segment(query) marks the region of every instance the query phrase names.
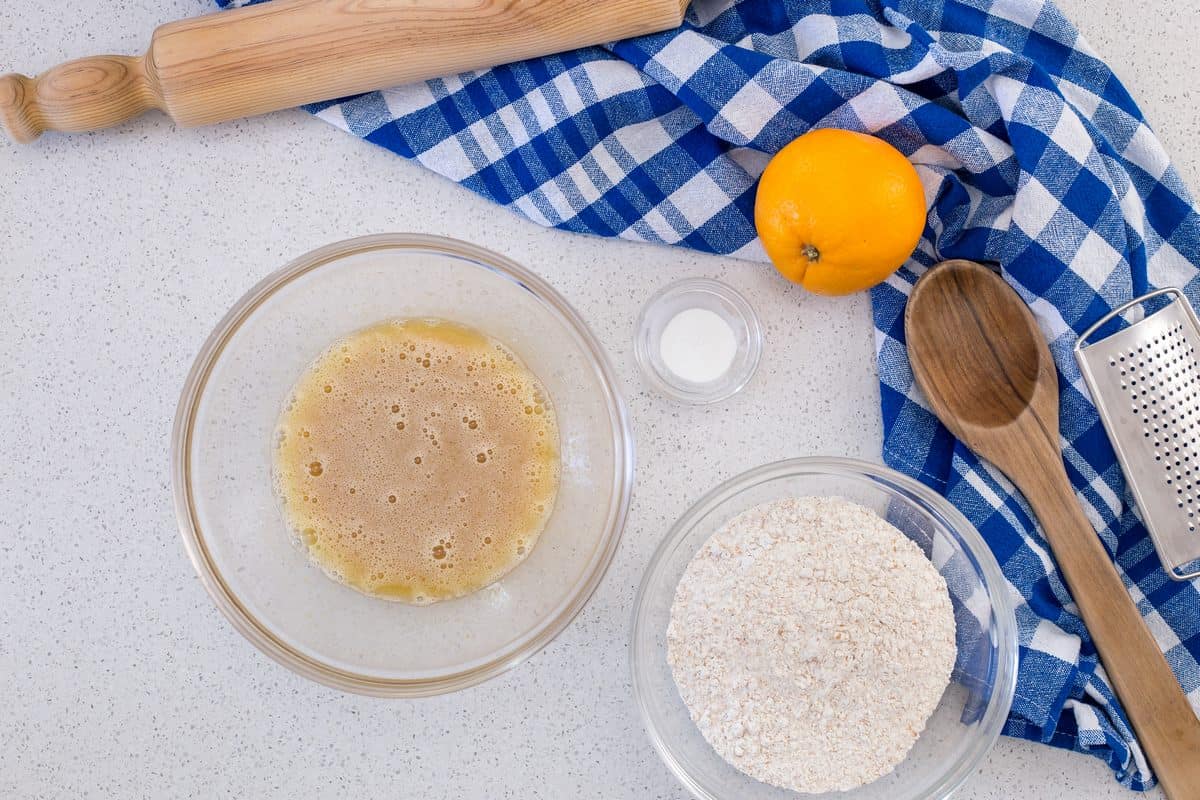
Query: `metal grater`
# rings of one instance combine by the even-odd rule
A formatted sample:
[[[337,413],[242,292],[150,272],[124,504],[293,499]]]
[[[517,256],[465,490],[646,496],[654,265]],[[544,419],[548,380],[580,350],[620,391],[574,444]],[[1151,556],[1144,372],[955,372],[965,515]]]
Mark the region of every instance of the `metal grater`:
[[[1075,356],[1166,572],[1177,581],[1200,576],[1200,321],[1183,292],[1170,287],[1139,297],[1110,312],[1082,334],[1075,345]],[[1170,303],[1127,327],[1090,345],[1089,338],[1113,319],[1158,297],[1171,297]]]

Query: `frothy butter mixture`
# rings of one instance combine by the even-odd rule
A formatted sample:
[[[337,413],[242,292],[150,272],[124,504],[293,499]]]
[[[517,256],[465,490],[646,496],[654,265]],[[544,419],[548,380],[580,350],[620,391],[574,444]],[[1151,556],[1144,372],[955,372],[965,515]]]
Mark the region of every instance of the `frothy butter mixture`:
[[[412,319],[376,324],[328,347],[300,378],[279,421],[274,463],[275,479],[287,522],[316,564],[332,577],[369,595],[421,605],[467,595],[503,577],[530,553],[550,517],[559,485],[559,434],[555,414],[542,384],[506,346],[470,328],[444,320]]]

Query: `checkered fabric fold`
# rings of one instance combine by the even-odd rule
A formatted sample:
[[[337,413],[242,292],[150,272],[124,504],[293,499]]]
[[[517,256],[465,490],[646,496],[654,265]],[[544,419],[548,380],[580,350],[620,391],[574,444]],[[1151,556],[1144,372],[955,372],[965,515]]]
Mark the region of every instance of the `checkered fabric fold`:
[[[1153,287],[1180,286],[1199,301],[1200,218],[1161,146],[1126,91],[1054,5],[1033,0],[697,0],[679,30],[314,106],[318,117],[424,165],[544,226],[692,248],[764,262],[751,220],[755,182],[770,154],[812,127],[841,127],[874,133],[895,145],[917,165],[931,209],[925,235],[911,261],[872,294],[887,462],[942,492],[976,524],[1000,562],[1018,611],[1020,674],[1006,733],[1105,758],[1121,782],[1137,790],[1152,785],[1152,775],[1028,506],[1005,479],[950,436],[935,420],[913,383],[905,349],[901,314],[912,284],[927,266],[947,257],[993,262],[1030,305],[1049,341],[1061,376],[1062,446],[1079,499],[1193,704],[1200,705],[1200,584],[1170,582],[1159,564],[1070,353],[1076,334],[1112,307]]]

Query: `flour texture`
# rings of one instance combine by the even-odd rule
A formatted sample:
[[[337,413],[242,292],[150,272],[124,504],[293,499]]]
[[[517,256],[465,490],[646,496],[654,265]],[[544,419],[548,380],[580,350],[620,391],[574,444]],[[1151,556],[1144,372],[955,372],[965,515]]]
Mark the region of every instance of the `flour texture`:
[[[883,777],[905,758],[947,688],[956,655],[954,615],[944,579],[915,543],[869,509],[835,496],[782,499],[744,511],[715,533],[692,558],[677,587],[667,634],[668,661],[679,692],[701,734],[721,757],[748,776],[775,786],[808,793],[848,790]]]

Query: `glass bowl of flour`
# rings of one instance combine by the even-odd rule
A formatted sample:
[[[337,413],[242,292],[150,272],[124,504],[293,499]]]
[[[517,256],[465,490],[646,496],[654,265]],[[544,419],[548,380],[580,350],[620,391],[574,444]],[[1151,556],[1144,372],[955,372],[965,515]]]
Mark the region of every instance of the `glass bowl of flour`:
[[[886,467],[840,458],[801,458],[758,467],[712,490],[682,516],[656,551],[636,598],[631,648],[634,693],[653,746],[676,776],[696,797],[711,800],[835,797],[901,800],[947,797],[968,778],[998,737],[1012,701],[1017,661],[1016,624],[1001,570],[978,532],[952,505],[926,487]]]

